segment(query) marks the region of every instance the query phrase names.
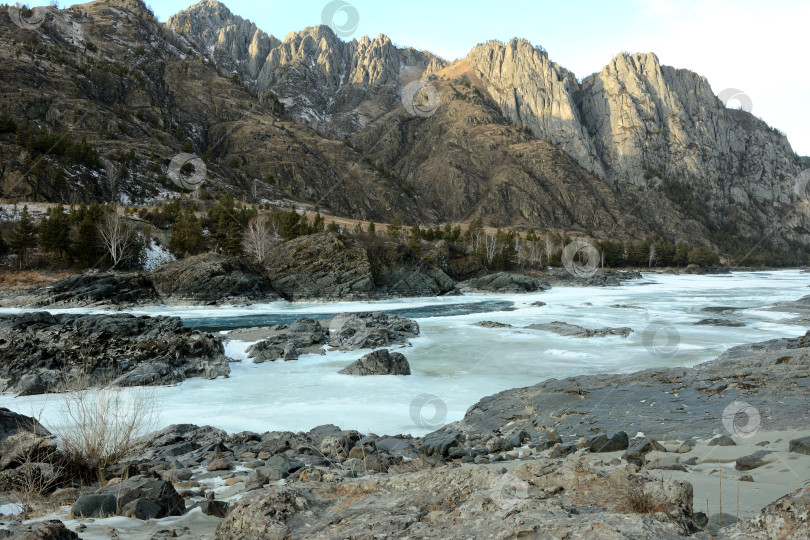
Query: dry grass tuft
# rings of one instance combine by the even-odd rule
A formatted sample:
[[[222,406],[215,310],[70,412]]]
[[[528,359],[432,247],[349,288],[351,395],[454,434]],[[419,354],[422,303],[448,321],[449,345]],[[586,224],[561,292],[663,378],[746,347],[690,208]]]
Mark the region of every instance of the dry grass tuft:
[[[0,272],[0,289],[7,289],[12,290],[33,288],[46,286],[57,281],[77,274],[70,272],[52,272],[32,270],[25,270],[17,271],[5,270]]]

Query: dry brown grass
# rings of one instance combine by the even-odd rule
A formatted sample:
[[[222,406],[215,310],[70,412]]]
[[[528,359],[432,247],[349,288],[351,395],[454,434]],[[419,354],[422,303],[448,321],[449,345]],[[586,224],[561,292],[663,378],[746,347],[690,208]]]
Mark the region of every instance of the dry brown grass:
[[[21,270],[17,271],[9,270],[0,271],[0,289],[26,289],[46,286],[56,281],[75,275],[75,272],[65,271]]]
[[[618,504],[616,510],[631,513],[654,515],[658,513],[668,513],[671,509],[669,504],[645,493],[642,486],[638,485],[630,485],[621,489],[621,496]]]

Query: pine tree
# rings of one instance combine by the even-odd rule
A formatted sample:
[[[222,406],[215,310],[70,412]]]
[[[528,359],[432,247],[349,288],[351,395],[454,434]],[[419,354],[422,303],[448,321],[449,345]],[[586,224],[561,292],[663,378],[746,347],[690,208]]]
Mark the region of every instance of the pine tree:
[[[56,207],[47,210],[46,214],[41,221],[39,231],[39,239],[40,247],[45,251],[57,256],[68,250],[69,246],[70,220],[60,202]]]
[[[376,226],[374,222],[373,221],[369,223],[367,227],[367,232],[370,234],[376,234]]]
[[[5,241],[1,233],[0,236],[0,257],[4,257],[8,254],[10,250],[8,245]]]
[[[103,256],[100,246],[96,222],[88,214],[83,221],[79,224],[75,246],[75,250],[80,267],[87,268],[95,266],[99,263]]]
[[[20,264],[20,269],[26,263],[31,250],[35,248],[37,241],[36,232],[34,228],[34,224],[26,206],[24,206],[19,219],[13,230],[10,242],[12,250],[16,253]]]
[[[205,239],[202,233],[202,226],[193,211],[189,209],[178,216],[178,220],[171,226],[171,233],[169,245],[169,249],[172,254],[179,258],[183,258],[186,254],[191,255],[199,254],[205,250]]]
[[[402,227],[399,218],[395,216],[389,223],[387,226],[387,234],[389,237],[398,239],[400,236]]]

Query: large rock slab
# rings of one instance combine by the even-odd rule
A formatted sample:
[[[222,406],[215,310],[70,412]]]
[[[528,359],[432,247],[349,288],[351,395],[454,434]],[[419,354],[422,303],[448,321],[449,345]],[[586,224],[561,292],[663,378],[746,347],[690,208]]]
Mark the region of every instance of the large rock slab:
[[[434,296],[451,291],[456,283],[438,268],[419,258],[407,247],[380,239],[371,242],[327,232],[283,242],[272,249],[265,267],[275,289],[291,300],[306,299],[323,299],[336,300],[380,298],[395,296]]]
[[[556,380],[552,379],[530,387],[509,390],[484,398],[470,408],[463,419],[444,426],[440,432],[454,433],[461,432],[474,439],[495,433],[502,436],[523,431],[535,433],[554,428],[563,436],[579,437],[591,430],[634,433],[642,432],[648,437],[662,439],[710,438],[730,434],[726,424],[737,425],[723,420],[728,411],[758,411],[751,429],[784,430],[810,425],[810,410],[807,406],[807,385],[810,366],[810,334],[799,338],[776,340],[733,348],[715,360],[690,368],[653,369],[630,374],[581,376]]]
[[[204,305],[229,304],[241,304],[276,301],[280,299],[262,268],[250,264],[241,259],[214,253],[206,253],[167,264],[155,271],[150,277],[155,290],[163,302],[177,304],[200,304]]]
[[[497,272],[480,277],[470,279],[458,285],[459,290],[466,292],[479,292],[505,294],[510,293],[539,292],[545,291],[551,288],[550,283],[528,276],[505,272]]]
[[[363,376],[376,375],[411,375],[410,367],[405,356],[397,352],[390,352],[386,349],[381,349],[368,354],[339,371],[338,374]]]
[[[16,315],[0,315],[0,377],[6,382],[3,390],[28,395],[59,391],[66,375],[76,372],[86,376],[91,385],[112,383],[120,386],[173,384],[191,377],[214,378],[228,375],[230,370],[220,337],[201,333],[185,327],[179,318],[161,317],[136,317],[128,314],[98,315],[50,314],[43,311]]]
[[[228,516],[217,528],[216,539],[221,540],[272,538],[403,538],[509,538],[534,536],[556,538],[604,538],[604,531],[616,531],[615,538],[670,540],[681,538],[676,520],[688,524],[691,518],[692,490],[690,485],[682,482],[654,480],[648,473],[633,473],[634,469],[618,468],[609,472],[598,471],[575,459],[562,461],[542,459],[521,464],[505,474],[483,467],[462,467],[375,476],[357,480],[346,480],[331,486],[297,482],[250,492],[233,506]],[[636,492],[659,505],[663,513],[658,517],[636,513],[627,504],[626,492]]]

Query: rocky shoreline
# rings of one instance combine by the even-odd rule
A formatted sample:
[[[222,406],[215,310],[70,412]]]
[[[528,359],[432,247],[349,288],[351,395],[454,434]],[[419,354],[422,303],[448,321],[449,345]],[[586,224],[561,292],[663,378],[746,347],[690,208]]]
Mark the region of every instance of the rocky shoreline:
[[[178,538],[397,537],[684,538],[805,538],[810,524],[810,492],[800,484],[810,475],[810,411],[807,400],[810,333],[800,338],[776,340],[733,348],[717,359],[694,367],[555,380],[486,397],[469,409],[464,418],[423,437],[364,434],[328,425],[305,432],[227,433],[214,427],[173,425],[147,437],[138,453],[102,471],[103,481],[82,484],[67,476],[46,499],[61,508],[55,515],[80,536],[94,538],[137,530],[143,538]],[[9,501],[29,463],[20,458],[45,445],[53,451],[37,452],[34,465],[46,475],[59,461],[59,451],[47,434],[18,428],[35,423],[6,410],[7,426],[0,437],[0,478]],[[719,483],[729,485],[752,481],[772,499],[747,500],[737,514],[706,509],[700,497]],[[35,525],[7,520],[0,525],[17,534],[33,528],[53,530],[37,538],[75,538],[59,521]],[[311,323],[271,329],[297,335],[318,330]],[[129,526],[103,519],[107,515],[131,516]],[[419,332],[402,321],[386,319],[384,329],[393,326]],[[761,510],[767,502],[785,496]]]

